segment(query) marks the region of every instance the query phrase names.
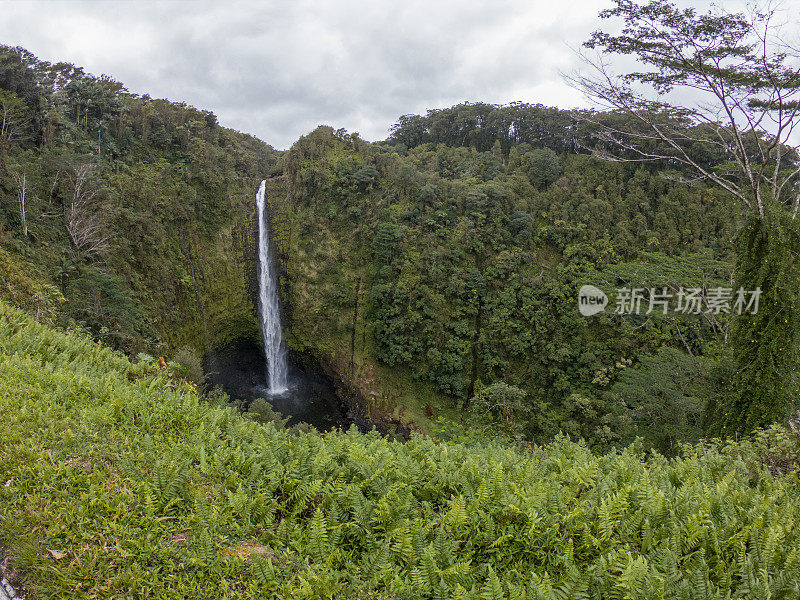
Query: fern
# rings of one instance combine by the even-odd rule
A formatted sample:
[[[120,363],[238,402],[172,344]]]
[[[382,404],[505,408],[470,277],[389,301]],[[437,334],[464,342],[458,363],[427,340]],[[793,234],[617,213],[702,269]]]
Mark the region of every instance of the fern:
[[[495,571],[490,566],[487,580],[482,590],[481,597],[484,600],[506,600],[506,595],[501,582]]]
[[[193,548],[196,556],[200,563],[205,566],[211,566],[217,561],[218,557],[217,546],[208,528],[204,528],[193,537]]]
[[[327,521],[321,507],[318,507],[308,525],[306,545],[312,557],[318,562],[323,562],[330,551]]]
[[[549,597],[553,600],[583,600],[588,598],[589,578],[574,567],[568,567],[566,576],[557,589],[551,591]]]
[[[600,456],[563,438],[525,451],[496,443],[467,447],[414,437],[406,444],[389,442],[378,435],[333,431],[322,436],[263,427],[201,401],[194,392],[167,387],[169,381],[140,372],[124,358],[82,339],[47,330],[0,304],[0,404],[7,432],[0,440],[0,468],[9,484],[0,498],[0,535],[26,544],[17,529],[46,535],[53,548],[80,543],[81,560],[45,562],[40,543],[26,555],[44,588],[56,578],[97,597],[112,597],[120,589],[140,589],[142,597],[201,597],[212,584],[219,593],[244,597],[421,598],[532,598],[537,600],[655,598],[690,600],[717,598],[797,598],[800,579],[800,525],[796,514],[800,496],[795,473],[751,477],[747,443],[693,448],[677,458],[645,457],[632,449]],[[86,455],[96,468],[91,475],[63,466],[68,457]],[[223,534],[239,541],[223,544]]]
[[[255,557],[250,564],[250,573],[255,581],[261,588],[274,589],[275,583],[275,571],[270,558],[266,559]]]

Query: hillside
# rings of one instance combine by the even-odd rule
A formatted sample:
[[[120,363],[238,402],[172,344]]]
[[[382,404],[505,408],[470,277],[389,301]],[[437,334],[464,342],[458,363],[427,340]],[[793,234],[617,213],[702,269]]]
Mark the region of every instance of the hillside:
[[[0,151],[0,295],[57,323],[85,329],[98,339],[133,354],[144,351],[169,355],[182,348],[185,354],[199,356],[239,338],[254,338],[258,332],[252,309],[254,294],[254,222],[253,189],[276,168],[277,154],[267,143],[221,126],[213,113],[175,102],[136,95],[108,76],[95,76],[72,64],[43,62],[24,49],[0,46],[0,108],[3,115]]]
[[[796,473],[784,474],[784,468],[797,458],[798,440],[778,428],[740,445],[684,447],[679,458],[669,459],[631,449],[599,455],[563,438],[544,446],[438,444],[417,436],[404,444],[356,432],[302,433],[263,426],[201,400],[194,388],[168,370],[142,362],[137,364],[77,333],[66,334],[42,325],[23,312],[0,302],[0,407],[5,429],[0,444],[0,537],[35,598],[426,598],[642,599],[797,598],[800,576],[799,491]]]
[[[467,104],[401,117],[388,140],[371,144],[343,130],[320,127],[280,154],[256,138],[221,127],[212,113],[181,104],[135,95],[107,76],[96,77],[71,64],[49,64],[18,48],[0,48],[0,86],[7,124],[0,151],[0,296],[51,323],[80,329],[133,357],[141,352],[182,362],[199,384],[259,353],[260,339],[256,317],[256,231],[254,195],[259,180],[266,178],[271,221],[279,252],[285,335],[296,361],[333,379],[345,403],[376,422],[455,439],[479,423],[485,433],[546,442],[560,432],[585,439],[595,449],[623,447],[639,437],[666,455],[701,437],[705,407],[716,405],[731,373],[729,342],[731,314],[607,314],[587,319],[575,310],[578,290],[584,283],[602,287],[613,300],[621,287],[699,289],[706,297],[714,287],[732,286],[736,233],[741,220],[730,195],[701,182],[687,183],[675,167],[604,162],[591,156],[592,129],[570,112],[531,104]],[[520,401],[499,416],[493,392],[507,389]],[[700,146],[697,158],[710,166],[723,159],[710,148]]]
[[[672,0],[605,0],[603,8],[582,3],[361,6],[357,3],[265,5],[254,1],[187,11],[178,3],[63,3],[43,1],[2,7],[0,69],[0,600],[800,600],[800,97],[800,21],[790,7],[771,2],[730,7]],[[44,60],[17,43],[49,57],[73,56],[90,66]]]
[[[515,434],[540,441],[561,432],[584,438],[600,448],[629,443],[639,435],[664,452],[671,452],[678,440],[699,440],[703,408],[720,390],[708,383],[718,377],[731,315],[680,315],[679,320],[659,314],[605,314],[588,320],[576,310],[578,289],[584,284],[599,285],[614,299],[618,287],[662,288],[730,286],[735,216],[730,198],[705,184],[683,184],[661,167],[602,162],[579,150],[591,137],[566,127],[567,112],[536,106],[461,105],[435,112],[416,130],[421,118],[402,118],[389,141],[372,145],[347,132],[323,126],[298,141],[284,158],[287,191],[272,193],[290,307],[289,339],[296,347],[331,357],[341,378],[355,381],[372,401],[375,414],[388,413],[421,425],[430,417],[460,424],[462,408],[482,425],[499,419],[470,402],[480,392],[493,384],[517,387],[525,400],[514,420]],[[512,141],[497,131],[517,131]],[[494,129],[478,125],[500,121]]]

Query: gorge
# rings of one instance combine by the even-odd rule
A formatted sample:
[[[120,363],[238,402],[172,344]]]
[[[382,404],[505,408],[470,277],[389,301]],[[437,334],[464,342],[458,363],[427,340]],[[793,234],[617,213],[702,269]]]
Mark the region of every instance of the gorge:
[[[119,40],[97,25],[118,9],[74,2],[55,20],[40,12],[51,49],[98,33],[113,44],[106,49],[149,76],[192,77],[181,98],[213,83],[212,103],[246,131],[301,129],[278,147],[220,123],[212,111],[133,92],[112,78],[0,43],[0,600],[16,600],[8,581],[30,600],[100,599],[631,600],[800,599],[800,239],[800,141],[788,137],[800,124],[800,54],[771,33],[772,3],[731,15],[715,5],[706,15],[676,0],[615,0],[597,18],[623,18],[622,28],[595,31],[583,46],[605,78],[573,76],[566,81],[600,103],[594,109],[547,107],[541,56],[526,74],[511,43],[523,35],[549,45],[581,22],[549,19],[545,5],[504,13],[502,5],[455,7],[441,24],[427,7],[412,30],[396,10],[380,23],[380,45],[361,43],[373,9],[329,19],[319,6],[302,23],[309,35],[260,35],[266,23],[289,24],[288,11],[228,6],[166,21],[155,0],[144,9],[150,25]],[[400,116],[380,141],[318,121],[376,124],[380,109],[422,107],[450,96],[440,83],[456,82],[459,94],[500,93],[502,80],[538,96],[505,104],[471,101]],[[158,22],[168,24],[169,52],[156,53]],[[201,37],[227,14],[237,16],[206,45]],[[348,107],[348,94],[364,82],[377,86]],[[347,72],[345,56],[364,55],[364,71]],[[326,78],[291,63],[296,58],[325,68]],[[645,70],[614,74],[636,57]],[[489,27],[484,34],[466,24],[480,16]],[[16,5],[7,27],[22,31]],[[707,103],[688,103],[704,85]],[[492,46],[506,59],[490,64]]]

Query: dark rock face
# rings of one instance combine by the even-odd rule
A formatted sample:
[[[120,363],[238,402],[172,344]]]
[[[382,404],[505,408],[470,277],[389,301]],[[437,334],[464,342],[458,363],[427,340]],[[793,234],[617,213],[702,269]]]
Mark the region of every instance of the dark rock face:
[[[364,433],[375,429],[383,435],[402,440],[408,440],[412,432],[410,428],[396,420],[373,420],[370,415],[369,402],[364,396],[361,390],[344,376],[324,357],[318,357],[308,351],[305,352],[290,352],[290,359],[293,364],[303,365],[305,372],[315,373],[331,382],[342,405],[346,410],[346,419]]]
[[[212,383],[221,387],[234,399],[246,399],[257,386],[265,384],[264,361],[262,349],[251,340],[240,340],[224,348],[213,351],[206,356],[204,362],[205,372]]]
[[[376,428],[381,434],[404,440],[410,438],[411,430],[400,422],[390,421],[373,421],[370,417],[367,401],[356,386],[341,378],[335,369],[323,359],[319,359],[310,352],[289,351],[289,391],[283,394],[272,396],[268,390],[265,361],[262,347],[246,338],[219,350],[215,351],[206,356],[204,366],[210,381],[219,386],[245,411],[256,398],[265,398],[274,409],[290,419],[288,424],[308,423],[323,432],[337,427],[346,428],[354,425],[364,433]]]
[[[329,382],[348,423],[356,425],[363,433],[372,429],[375,425],[369,418],[366,406],[357,390],[338,377],[337,373],[324,362],[318,359],[309,352],[290,351],[289,357],[291,365],[297,365],[312,378]]]

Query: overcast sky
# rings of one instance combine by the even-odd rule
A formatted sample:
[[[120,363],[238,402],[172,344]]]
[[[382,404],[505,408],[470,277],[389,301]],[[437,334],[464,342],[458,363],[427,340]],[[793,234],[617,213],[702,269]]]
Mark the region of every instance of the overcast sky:
[[[601,25],[596,13],[611,4],[609,0],[471,0],[418,2],[414,0],[260,1],[195,2],[188,0],[158,1],[127,0],[61,1],[0,0],[0,43],[23,46],[44,60],[72,62],[95,74],[107,74],[124,83],[130,91],[183,102],[216,112],[222,124],[254,135],[283,150],[320,123],[357,131],[368,140],[384,139],[398,116],[467,101],[502,103],[518,100],[567,108],[586,105],[585,99],[563,82],[560,73],[572,71],[578,62],[573,50]]]

